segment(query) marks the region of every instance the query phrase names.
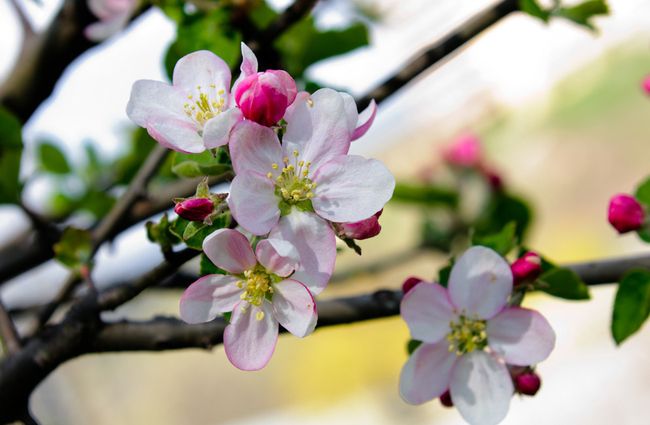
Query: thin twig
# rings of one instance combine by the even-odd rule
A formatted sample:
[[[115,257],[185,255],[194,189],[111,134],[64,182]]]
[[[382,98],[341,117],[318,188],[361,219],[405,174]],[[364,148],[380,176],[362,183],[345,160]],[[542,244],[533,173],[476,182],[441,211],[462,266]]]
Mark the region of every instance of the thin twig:
[[[264,30],[260,41],[269,40],[274,40],[294,24],[307,15],[314,7],[318,0],[296,0],[293,4],[286,9],[281,15]]]
[[[20,338],[14,323],[10,315],[6,309],[3,302],[0,299],[0,336],[1,338],[7,353],[13,354],[19,351],[21,347]]]

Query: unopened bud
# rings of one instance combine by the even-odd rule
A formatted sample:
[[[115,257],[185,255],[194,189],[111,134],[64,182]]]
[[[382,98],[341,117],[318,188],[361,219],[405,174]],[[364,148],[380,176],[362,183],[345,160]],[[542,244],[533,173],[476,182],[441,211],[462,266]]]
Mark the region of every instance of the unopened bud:
[[[650,95],[650,75],[649,75],[645,77],[642,82],[642,88],[646,94]]]
[[[455,405],[454,404],[451,398],[450,392],[451,391],[447,390],[439,397],[441,404],[446,407],[452,407]]]
[[[272,126],[282,119],[288,106],[292,104],[296,96],[297,92],[295,81],[287,72],[280,70],[271,70],[264,72],[258,72],[243,79],[236,87],[234,97],[245,118],[265,126]]]
[[[402,290],[404,295],[407,293],[417,285],[422,282],[423,282],[423,280],[417,277],[411,276],[405,280],[402,286]]]
[[[195,221],[204,221],[214,210],[214,205],[213,201],[207,198],[190,198],[177,203],[174,209],[175,213],[186,220]]]
[[[461,136],[450,146],[443,151],[443,157],[448,164],[463,167],[474,167],[479,166],[482,160],[480,141],[477,137],[471,134],[467,134]]]
[[[541,386],[541,379],[536,373],[532,372],[525,372],[515,377],[514,381],[516,390],[520,393],[525,395],[534,396],[539,390]]]
[[[641,204],[632,196],[625,194],[618,194],[610,199],[608,214],[608,219],[611,224],[620,234],[640,229],[642,227],[645,220],[645,213]]]
[[[515,286],[525,281],[534,281],[541,273],[542,269],[541,264],[541,257],[537,254],[533,252],[528,252],[512,263],[511,268]]]
[[[378,220],[384,210],[380,210],[372,216],[366,219],[357,222],[349,223],[333,223],[338,236],[344,238],[361,240],[371,238],[379,234],[381,230],[381,226]]]

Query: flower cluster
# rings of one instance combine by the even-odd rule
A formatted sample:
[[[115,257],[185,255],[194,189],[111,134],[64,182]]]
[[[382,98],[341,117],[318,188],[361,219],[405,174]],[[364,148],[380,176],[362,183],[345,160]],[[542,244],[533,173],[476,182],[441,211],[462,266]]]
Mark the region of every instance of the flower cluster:
[[[536,311],[507,304],[513,288],[513,270],[501,256],[489,248],[475,246],[466,251],[455,263],[450,274],[447,288],[436,283],[420,282],[413,278],[409,279],[401,306],[401,314],[407,324],[414,339],[423,342],[414,351],[402,370],[400,378],[400,395],[410,404],[420,404],[437,397],[446,405],[455,405],[465,420],[471,424],[489,425],[499,423],[505,416],[515,390],[523,394],[534,394],[539,387],[540,380],[529,367],[547,358],[555,345],[555,334],[545,318]],[[522,372],[512,373],[521,368]]]
[[[190,324],[212,320],[219,314],[232,313],[224,338],[226,355],[237,368],[255,371],[265,366],[273,353],[280,325],[296,336],[304,337],[314,329],[317,316],[314,297],[324,289],[332,274],[336,256],[336,236],[345,240],[370,238],[381,230],[378,219],[395,186],[394,178],[385,166],[378,161],[348,154],[351,143],[365,134],[374,120],[376,109],[374,101],[360,114],[351,95],[323,88],[312,94],[297,91],[296,83],[288,73],[277,69],[259,72],[256,56],[242,43],[241,75],[232,86],[230,70],[223,60],[208,51],[195,52],[180,59],[174,68],[172,84],[141,79],[134,84],[127,109],[130,118],[164,146],[183,153],[198,153],[224,146],[229,152],[235,176],[226,202],[232,216],[248,237],[238,230],[220,229],[203,240],[203,251],[213,263],[228,273],[204,276],[187,288],[180,302],[181,318]],[[216,212],[215,199],[197,193],[196,197],[178,201],[175,211],[187,220],[206,221]]]

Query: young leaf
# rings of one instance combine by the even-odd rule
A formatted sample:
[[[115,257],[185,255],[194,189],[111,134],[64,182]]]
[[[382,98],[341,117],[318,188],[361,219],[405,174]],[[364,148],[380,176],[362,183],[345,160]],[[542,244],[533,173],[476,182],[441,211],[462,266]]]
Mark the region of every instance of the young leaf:
[[[596,29],[592,21],[593,18],[599,15],[609,15],[609,8],[605,0],[588,0],[574,6],[568,7],[561,7],[553,13],[557,16],[563,17],[576,23],[576,24],[584,26],[592,30]]]
[[[614,303],[611,328],[613,337],[617,345],[621,344],[627,338],[639,330],[648,317],[650,310],[650,271],[643,269],[635,269],[629,271],[624,275],[619,284]]]
[[[212,233],[217,230],[228,226],[230,222],[230,214],[222,214],[214,219],[212,225],[204,225],[201,223],[192,222],[179,217],[170,225],[170,231],[179,238],[190,248],[201,251],[203,240]]]
[[[647,207],[650,207],[650,176],[638,186],[635,192],[634,196],[639,202],[643,204]]]
[[[391,201],[412,203],[430,206],[441,205],[455,206],[458,201],[458,194],[448,189],[440,188],[428,185],[403,183],[398,182],[395,187]]]
[[[150,241],[159,244],[163,252],[171,250],[172,246],[181,242],[181,239],[170,231],[170,224],[167,213],[165,213],[157,224],[148,220],[146,224],[147,236]]]
[[[410,356],[422,343],[422,341],[414,340],[412,339],[408,341],[407,346],[407,352]]]
[[[585,300],[590,299],[589,289],[576,273],[569,269],[565,268],[555,268],[543,273],[538,279],[538,289],[551,295],[561,298],[572,300]]]
[[[0,204],[5,203],[17,203],[20,198],[21,186],[19,180],[19,175],[22,152],[23,147],[22,142],[21,125],[17,118],[16,118],[4,108],[0,108]]]
[[[501,255],[504,256],[516,247],[517,243],[516,230],[516,223],[513,221],[504,226],[500,232],[485,236],[479,236],[475,235],[472,239],[472,245],[481,245],[492,249]]]
[[[73,269],[77,269],[81,266],[89,262],[92,249],[92,237],[89,231],[72,227],[68,227],[64,231],[59,241],[53,247],[56,259],[69,268]]]
[[[180,177],[193,178],[203,176],[218,175],[223,173],[232,169],[231,165],[223,162],[223,158],[219,155],[213,156],[211,152],[207,151],[200,154],[184,154],[176,152],[173,159],[172,172]]]
[[[203,276],[210,274],[227,274],[227,272],[213,264],[211,260],[203,253],[202,253],[200,257],[200,275]]]
[[[48,172],[55,174],[60,174],[62,175],[70,173],[71,169],[65,156],[61,150],[55,145],[49,142],[43,142],[38,147],[38,157],[41,168]]]
[[[538,18],[545,22],[548,22],[550,16],[550,12],[541,7],[536,0],[519,0],[519,6],[520,10],[530,15]]]

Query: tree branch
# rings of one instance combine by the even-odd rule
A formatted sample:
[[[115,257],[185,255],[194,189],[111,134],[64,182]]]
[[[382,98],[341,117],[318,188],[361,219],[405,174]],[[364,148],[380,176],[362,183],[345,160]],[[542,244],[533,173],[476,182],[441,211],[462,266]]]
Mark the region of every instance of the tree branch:
[[[2,301],[0,299],[0,336],[1,338],[7,353],[13,354],[19,351],[21,347],[19,335],[11,318]]]
[[[318,0],[296,0],[293,4],[286,9],[279,17],[266,28],[264,30],[262,34],[261,41],[274,40],[290,27],[308,14],[313,8]]]

